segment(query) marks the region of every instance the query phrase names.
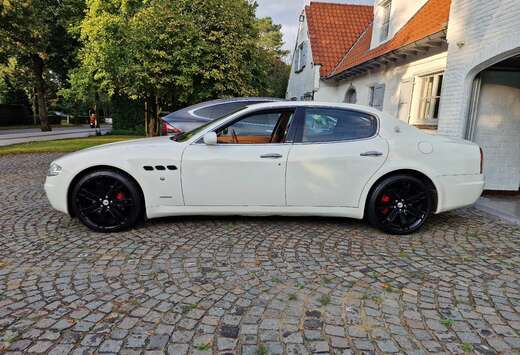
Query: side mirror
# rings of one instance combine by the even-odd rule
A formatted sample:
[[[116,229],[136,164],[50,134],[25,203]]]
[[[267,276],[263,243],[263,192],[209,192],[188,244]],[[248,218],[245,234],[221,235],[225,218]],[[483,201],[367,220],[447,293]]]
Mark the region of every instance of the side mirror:
[[[212,131],[213,132],[207,132],[203,137],[203,142],[207,145],[216,145],[217,143],[217,137],[216,133]]]

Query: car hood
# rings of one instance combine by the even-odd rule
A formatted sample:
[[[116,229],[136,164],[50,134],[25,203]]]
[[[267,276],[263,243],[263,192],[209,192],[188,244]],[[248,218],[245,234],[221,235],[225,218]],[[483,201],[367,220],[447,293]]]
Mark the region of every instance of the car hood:
[[[171,140],[170,137],[156,137],[152,138],[139,138],[132,140],[111,143],[88,148],[72,153],[66,155],[57,159],[55,162],[60,165],[72,162],[76,163],[80,161],[87,162],[97,161],[99,162],[104,160],[109,161],[116,161],[134,158],[143,156],[158,155],[165,153],[166,149],[170,153],[177,150],[181,151],[181,144]]]
[[[132,139],[130,140],[111,143],[96,146],[88,148],[78,151],[78,153],[85,152],[103,151],[109,149],[138,149],[142,148],[146,146],[152,147],[158,144],[164,143],[164,141],[170,139],[170,137],[163,136],[165,137],[140,138]]]

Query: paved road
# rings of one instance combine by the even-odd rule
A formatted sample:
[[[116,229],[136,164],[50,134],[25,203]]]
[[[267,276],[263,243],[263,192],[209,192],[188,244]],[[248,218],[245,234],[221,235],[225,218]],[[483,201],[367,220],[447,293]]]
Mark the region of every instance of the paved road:
[[[42,184],[48,163],[58,155],[0,156],[0,344],[4,351],[61,354],[121,353],[222,354],[290,354],[325,353],[336,354],[397,352],[413,354],[448,353],[512,354],[520,352],[520,228],[470,209],[433,217],[430,224],[418,235],[400,237],[383,235],[360,221],[316,218],[174,218],[151,221],[140,228],[121,234],[101,234],[90,232],[76,221],[51,209],[45,199]]]
[[[0,146],[12,145],[13,144],[24,143],[36,141],[42,141],[73,138],[88,137],[96,134],[96,130],[89,127],[89,125],[80,125],[82,126],[64,127],[55,127],[51,132],[43,132],[39,129],[24,129],[0,130]],[[103,125],[100,130],[103,134],[111,131],[111,125]]]

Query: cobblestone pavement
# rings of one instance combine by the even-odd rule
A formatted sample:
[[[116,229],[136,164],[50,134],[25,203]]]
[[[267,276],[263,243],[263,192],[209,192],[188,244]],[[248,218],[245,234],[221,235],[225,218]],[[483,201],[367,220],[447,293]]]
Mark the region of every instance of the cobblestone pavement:
[[[47,165],[56,155],[0,156],[0,346],[3,351],[60,354],[117,353],[223,354],[392,353],[520,353],[520,229],[471,209],[435,216],[421,233],[403,237],[387,236],[355,220],[305,218],[174,218],[151,221],[139,228],[125,233],[107,235],[90,232],[76,221],[49,208],[42,187]]]

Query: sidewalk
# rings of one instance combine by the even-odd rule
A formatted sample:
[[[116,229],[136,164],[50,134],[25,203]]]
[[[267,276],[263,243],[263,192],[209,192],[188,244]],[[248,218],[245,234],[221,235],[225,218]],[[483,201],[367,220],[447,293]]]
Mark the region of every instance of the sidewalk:
[[[96,130],[89,127],[89,125],[81,125],[83,126],[65,127],[59,127],[53,128],[53,130],[49,132],[42,132],[39,128],[4,130],[0,130],[0,146],[5,146],[14,144],[25,143],[36,141],[42,141],[64,139],[86,137],[96,135]],[[112,130],[112,125],[101,125],[101,133],[104,134]]]

